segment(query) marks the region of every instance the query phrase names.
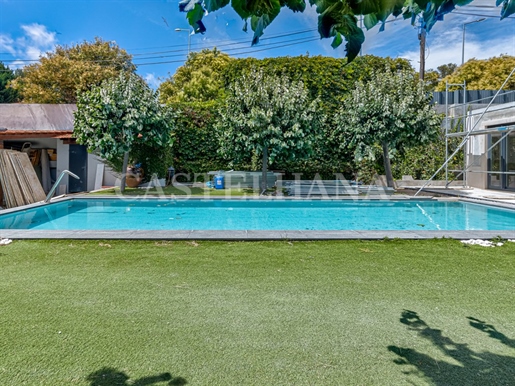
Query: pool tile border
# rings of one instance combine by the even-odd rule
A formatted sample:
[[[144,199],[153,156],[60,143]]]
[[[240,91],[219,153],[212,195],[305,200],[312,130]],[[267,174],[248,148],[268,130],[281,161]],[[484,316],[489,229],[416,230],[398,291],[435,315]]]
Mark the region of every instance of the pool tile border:
[[[187,231],[149,231],[145,230],[139,231],[83,231],[41,230],[0,230],[0,237],[12,239],[48,239],[119,240],[212,240],[235,241],[270,240],[357,240],[378,240],[387,238],[394,239],[422,239],[445,238],[462,240],[471,239],[490,239],[500,237],[506,239],[515,239],[515,230],[503,231],[370,231],[244,231],[221,231],[217,230],[201,231],[197,230]]]

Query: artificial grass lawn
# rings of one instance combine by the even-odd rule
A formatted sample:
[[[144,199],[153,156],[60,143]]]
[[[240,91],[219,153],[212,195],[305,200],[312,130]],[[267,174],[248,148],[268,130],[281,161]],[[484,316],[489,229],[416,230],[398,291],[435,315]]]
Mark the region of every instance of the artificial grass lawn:
[[[0,385],[7,385],[297,385],[513,385],[515,378],[515,242],[497,248],[467,247],[454,240],[409,241],[391,240],[372,242],[349,241],[317,242],[236,242],[46,241],[16,241],[0,249]]]
[[[219,190],[211,188],[180,186],[182,187],[174,186],[168,186],[159,189],[153,188],[145,189],[147,188],[126,188],[123,194],[125,196],[157,196],[161,195],[168,196],[194,196],[215,197],[226,196],[230,197],[237,196],[259,196],[259,190],[247,189],[221,189]],[[113,188],[111,189],[107,189],[91,193],[93,195],[120,195],[120,191],[119,188]]]

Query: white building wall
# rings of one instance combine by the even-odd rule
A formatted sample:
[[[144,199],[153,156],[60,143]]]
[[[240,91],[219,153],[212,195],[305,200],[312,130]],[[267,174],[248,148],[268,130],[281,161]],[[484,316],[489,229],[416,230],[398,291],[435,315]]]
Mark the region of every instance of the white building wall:
[[[57,159],[56,178],[58,178],[62,171],[69,169],[69,145],[64,144],[63,141],[58,139],[57,142]],[[59,195],[68,193],[68,175],[65,175],[56,190],[58,196]]]
[[[466,152],[468,169],[466,173],[467,185],[473,187],[484,189],[488,188],[488,176],[486,172],[488,169],[488,147],[487,134],[481,135],[471,135],[466,146]],[[470,111],[467,121],[467,130],[479,131],[488,129],[490,127],[515,125],[515,102],[511,103],[492,105],[486,113],[484,108]]]
[[[87,188],[89,192],[90,191],[95,189],[95,182],[97,170],[98,165],[104,164],[103,160],[99,157],[92,154],[88,154],[88,166],[87,164],[88,172]],[[105,164],[104,168],[102,186],[114,186],[118,184],[119,174],[115,172],[109,167]]]
[[[57,155],[56,179],[63,170],[69,170],[69,145],[63,143],[63,141],[58,139],[52,146],[48,146],[47,148],[56,148]],[[97,166],[98,165],[103,163],[101,159],[97,156],[92,154],[88,154],[87,167],[87,191],[95,190],[94,189]],[[119,178],[117,173],[113,172],[108,166],[105,165],[102,186],[115,186],[117,179]],[[68,184],[69,178],[66,174],[61,181],[56,191],[57,195],[69,193],[68,188]],[[50,142],[46,145],[52,145]]]

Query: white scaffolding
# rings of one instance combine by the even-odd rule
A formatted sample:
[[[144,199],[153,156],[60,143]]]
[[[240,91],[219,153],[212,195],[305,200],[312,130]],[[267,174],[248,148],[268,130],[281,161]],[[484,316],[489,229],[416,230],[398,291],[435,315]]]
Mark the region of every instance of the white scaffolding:
[[[489,102],[482,112],[474,115],[479,115],[479,117],[470,128],[466,126],[473,114],[467,114],[467,105],[475,101],[466,102],[466,83],[460,84],[446,84],[445,138],[446,144],[446,158],[444,163],[431,177],[415,194],[416,196],[431,183],[438,174],[445,168],[445,178],[446,182],[445,187],[447,188],[450,183],[448,176],[449,171],[448,166],[450,161],[461,151],[466,149],[465,145],[467,144],[471,136],[489,134],[502,132],[501,138],[489,147],[486,151],[487,154],[499,143],[513,131],[515,131],[515,126],[507,126],[497,127],[479,130],[480,123],[485,115],[489,110],[497,97],[506,93],[501,93],[504,88],[515,72],[515,68],[513,68],[509,75],[494,96],[490,98]],[[463,115],[460,117],[450,117],[448,99],[449,87],[456,86],[462,87],[464,96],[463,105]],[[458,178],[463,175],[463,180],[464,186],[467,186],[466,173],[474,163],[468,163],[467,154],[464,154],[464,161],[463,170],[453,171],[460,173],[454,178]],[[461,137],[462,139],[456,149],[449,156],[448,140],[453,137]],[[450,125],[451,121],[462,118],[462,124],[463,130],[455,133],[450,133]],[[514,172],[507,172],[495,171],[496,174],[515,174]],[[491,171],[484,171],[484,173],[491,173]],[[509,108],[515,108],[514,106]]]

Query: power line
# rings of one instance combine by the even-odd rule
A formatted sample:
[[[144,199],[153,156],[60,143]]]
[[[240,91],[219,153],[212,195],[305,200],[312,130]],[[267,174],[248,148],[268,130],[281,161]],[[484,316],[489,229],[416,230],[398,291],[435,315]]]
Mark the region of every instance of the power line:
[[[248,38],[239,38],[241,39],[225,40],[214,40],[211,44],[201,43],[193,43],[192,46],[203,48],[208,48],[215,45],[218,47],[244,44],[250,41]],[[277,34],[266,37],[261,38],[260,41],[263,41],[281,38],[281,37],[285,37],[303,34],[311,32],[317,31],[317,29],[304,29],[306,30],[301,30],[287,33]],[[134,57],[148,55],[165,53],[170,52],[174,52],[187,51],[183,48],[178,50],[170,50],[154,52],[141,53],[137,53],[129,54]],[[185,46],[182,44],[176,44],[178,45],[160,46],[142,48],[130,49],[126,49],[127,52],[134,50],[143,50],[161,48],[180,48]],[[6,52],[2,52],[0,55],[12,55],[12,53]],[[21,61],[38,61],[38,59],[34,59],[32,60],[18,60]]]
[[[455,14],[473,16],[483,17],[494,18],[498,19],[501,17],[498,15],[491,15],[476,13],[462,12],[458,11],[454,11],[450,14]],[[515,19],[515,17],[511,16],[507,16],[509,17],[505,17],[505,19]]]
[[[254,46],[259,50],[253,49],[247,52],[262,51],[268,49],[273,49],[273,46],[278,44],[299,42],[298,44],[306,42],[306,39],[311,39],[311,37],[301,37],[303,38],[291,39],[286,39],[282,41],[275,42]],[[183,49],[179,50],[171,50],[166,52],[175,53],[177,54],[166,55],[139,57],[133,59],[137,60],[147,60],[163,58],[170,57],[179,57],[184,56],[187,50]],[[103,60],[85,60],[80,62],[100,63],[98,64],[107,63],[111,63],[119,61],[118,59],[107,59]],[[21,60],[13,59],[2,61],[5,63],[19,62],[30,63],[37,63],[41,61],[41,59],[35,60]],[[268,38],[271,39],[276,38],[280,38],[286,36],[290,36],[295,35],[291,33],[289,34],[284,34]],[[223,51],[231,51],[244,49],[244,47],[236,47],[234,48],[228,48]],[[241,43],[230,43],[220,46],[235,46],[243,44]],[[219,46],[214,46],[210,47],[206,46],[205,48],[212,48],[210,49],[221,47]],[[312,37],[312,39],[317,40],[319,37]],[[307,31],[301,33],[311,32],[313,31]],[[264,49],[258,49],[261,47],[265,47]],[[150,56],[150,53],[146,54]]]
[[[317,31],[315,27],[314,29],[309,29],[292,32],[288,33],[273,35],[266,37],[260,38],[260,41],[275,39],[282,37],[297,35]],[[229,43],[223,45],[234,45],[248,43],[250,39],[246,38],[242,38],[238,39],[226,40],[216,41],[215,39],[214,43],[217,47],[222,46],[222,43]],[[183,47],[183,44],[177,44],[179,45],[161,46],[144,48],[130,49],[126,50],[129,51],[142,50],[160,48],[166,48]],[[161,52],[156,52],[137,54],[138,53],[132,54],[134,56],[146,55],[164,53],[168,51],[163,51]],[[198,43],[193,43],[192,46],[198,46],[200,49],[203,46],[209,46],[214,44]],[[241,43],[238,42],[241,41]]]
[[[309,42],[319,40],[318,36],[317,38],[306,39],[306,40],[294,43],[280,45],[273,47],[266,48],[240,52],[234,53],[230,56],[235,56],[264,51],[295,45]],[[166,61],[147,63],[142,63],[136,64],[136,66],[151,65],[163,64],[172,63],[180,63],[185,62],[182,60],[176,60],[172,61]]]
[[[292,39],[279,42],[266,44],[258,46],[254,46],[257,48],[264,47],[266,48],[260,50],[272,49],[275,47],[271,47],[277,44],[288,43],[299,42],[299,44],[304,42],[308,39],[313,39],[318,40],[318,37],[303,37],[305,38]],[[153,56],[142,58],[137,58],[134,60],[146,60],[163,58],[183,56],[185,54],[174,54],[170,55]],[[237,50],[245,49],[247,47],[237,47],[233,48],[228,48],[221,51],[226,53],[227,52]],[[256,50],[255,48],[248,52],[255,52]],[[218,48],[221,46],[210,47],[213,48]],[[307,40],[308,42],[312,40]]]
[[[308,38],[291,39],[280,42],[272,43],[261,46],[265,48],[259,48],[260,46],[254,46],[257,48],[244,51],[236,52],[229,54],[232,56],[237,56],[252,53],[266,51],[286,47],[295,45],[302,44],[314,41],[319,40],[319,37],[312,37]],[[136,67],[140,66],[149,65],[165,64],[172,63],[182,63],[185,61],[182,59],[178,60],[163,61],[147,63],[133,63]],[[230,48],[221,52],[230,51],[235,51],[243,49],[242,47],[238,48]],[[161,57],[171,57],[184,56],[180,54],[163,56]],[[90,62],[100,63],[111,62],[107,60],[102,61],[92,61]],[[138,60],[148,60],[153,58],[149,57],[147,58],[138,58]],[[4,71],[10,71],[9,69]]]
[[[314,41],[319,39],[318,37],[314,38],[304,37],[305,38],[289,39],[273,43],[259,45],[252,49],[246,51],[230,54],[235,56],[285,47]],[[184,55],[187,50],[183,48],[182,49],[132,54],[134,60],[148,60],[171,57],[179,57]],[[210,49],[222,47],[230,47],[234,46],[234,48],[228,48],[223,50],[223,52],[230,51],[234,51],[244,49],[244,47],[238,47],[249,40],[245,38],[241,38],[243,39],[214,41],[214,45],[207,45],[203,43],[196,43],[193,45],[206,49]],[[259,39],[262,41],[277,39],[285,37],[303,34],[316,31],[318,29],[306,29],[287,33],[274,35]],[[11,59],[1,61],[7,63],[21,62],[26,63],[39,63],[41,59]],[[499,16],[488,15],[477,13],[454,11],[453,14],[477,16],[496,18]],[[134,63],[135,66],[157,64],[174,63],[183,62],[184,60],[163,61],[148,63]],[[117,58],[110,60],[92,60],[86,62],[100,63],[109,63],[116,62]],[[132,50],[143,50],[161,47],[149,47],[147,48],[137,48]],[[169,46],[161,46],[162,48],[169,47],[181,47],[184,45],[173,45]],[[400,21],[396,19],[391,19],[384,22],[388,23]],[[170,55],[148,56],[149,55],[168,54],[169,53],[178,53]],[[0,72],[5,72],[11,70],[1,70]],[[515,17],[509,17],[507,18],[514,19]],[[281,44],[278,46],[273,46],[276,44]],[[0,53],[3,54],[11,54],[9,53]],[[229,42],[224,44],[219,43]]]

